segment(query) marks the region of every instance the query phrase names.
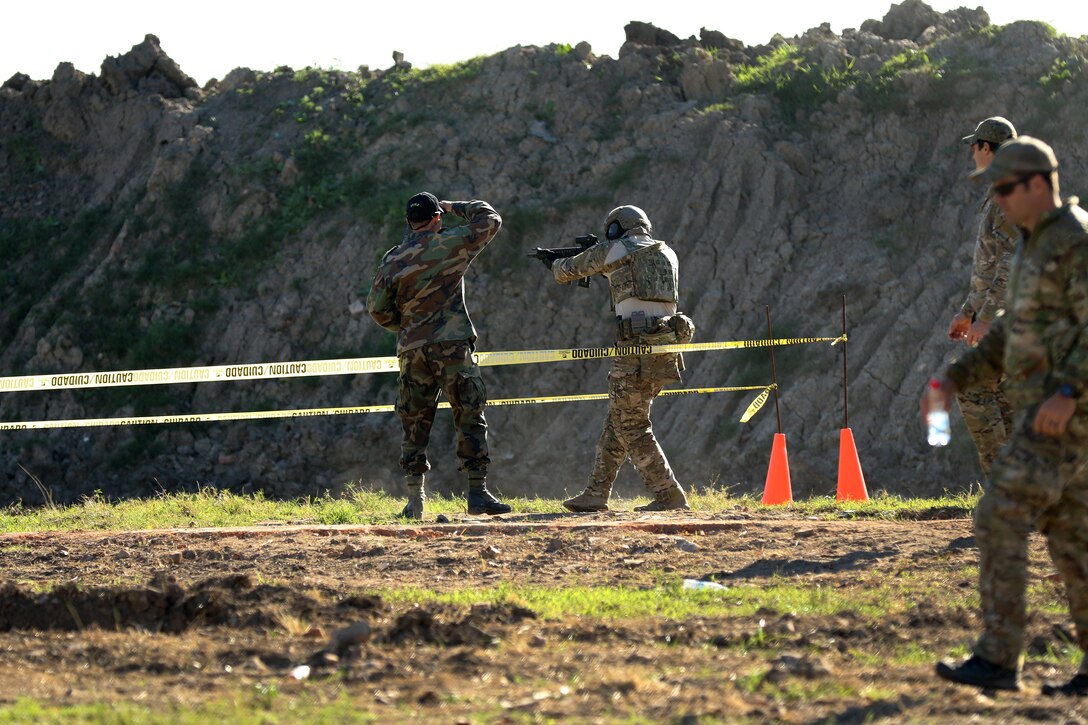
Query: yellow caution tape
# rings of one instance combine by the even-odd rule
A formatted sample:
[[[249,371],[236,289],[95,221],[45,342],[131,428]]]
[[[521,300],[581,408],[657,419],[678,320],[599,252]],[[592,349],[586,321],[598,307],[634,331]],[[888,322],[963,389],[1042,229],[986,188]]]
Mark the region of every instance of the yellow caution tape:
[[[118,418],[100,418],[0,423],[0,430],[32,430],[86,427],[106,427],[249,420],[390,412],[395,412],[395,405],[365,406],[305,409],[297,410],[238,412],[234,413],[209,413],[185,415],[153,416]],[[579,395],[499,399],[488,401],[487,406],[497,406],[573,402],[608,399],[608,394],[587,394]],[[708,394],[756,390],[763,389],[765,394],[771,388],[762,386],[703,388],[661,391],[659,397]],[[440,402],[438,408],[446,409],[450,408],[449,402]]]
[[[739,422],[746,423],[761,409],[768,399],[771,391],[777,388],[777,384],[772,384],[766,387],[745,411]]]
[[[844,338],[819,337],[821,338],[793,338],[658,345],[633,345],[590,348],[527,351],[485,352],[476,354],[479,366],[488,366],[585,360],[626,356],[757,348],[826,342],[836,343]]]
[[[0,393],[48,390],[145,385],[261,380],[350,374],[370,374],[399,371],[398,357],[375,357],[291,362],[279,362],[176,368],[166,368],[122,371],[0,377]],[[836,337],[770,339],[662,345],[642,345],[550,350],[485,352],[477,353],[478,365],[491,366],[599,359],[624,356],[755,348],[829,342],[834,344],[846,338]]]

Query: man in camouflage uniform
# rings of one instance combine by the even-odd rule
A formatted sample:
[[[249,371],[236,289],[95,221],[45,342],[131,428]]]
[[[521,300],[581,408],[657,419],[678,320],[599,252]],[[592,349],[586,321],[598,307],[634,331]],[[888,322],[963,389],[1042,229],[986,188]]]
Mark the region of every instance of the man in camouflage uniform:
[[[1026,616],[1025,597],[1029,532],[1035,527],[1046,536],[1051,557],[1063,581],[1080,648],[1088,653],[1088,333],[1088,217],[1074,197],[1062,204],[1059,194],[1057,160],[1048,144],[1023,136],[1000,147],[989,168],[974,175],[991,183],[994,197],[1010,221],[1025,231],[1013,261],[1006,309],[979,344],[947,367],[936,395],[946,406],[952,394],[1005,374],[1005,390],[1015,415],[1010,439],[994,461],[986,489],[975,512],[975,533],[980,556],[980,590],[984,629],[971,657],[959,664],[944,661],[936,666],[939,677],[987,688],[1018,689]],[[1080,673],[1062,685],[1044,685],[1044,694],[1088,695],[1088,663],[1082,663]],[[929,411],[928,397],[922,396],[922,411]]]
[[[441,201],[427,192],[411,197],[406,212],[407,225],[403,241],[384,255],[367,300],[369,313],[380,326],[396,333],[400,371],[396,409],[403,427],[401,464],[409,497],[402,516],[421,520],[424,512],[424,477],[430,465],[425,454],[441,390],[451,404],[458,437],[459,470],[467,472],[469,514],[502,514],[512,510],[489,493],[485,483],[489,460],[484,411],[486,396],[480,371],[472,356],[477,335],[468,314],[464,299],[463,277],[470,263],[497,234],[502,221],[498,213],[484,201]],[[449,229],[442,227],[442,211],[467,219],[469,224]]]
[[[949,339],[962,339],[971,347],[977,345],[989,328],[997,312],[1004,304],[1010,262],[1019,233],[1005,218],[1003,212],[987,192],[980,206],[976,224],[976,239],[969,295],[949,326]],[[957,394],[960,409],[969,432],[976,445],[983,474],[988,475],[993,460],[1007,439],[1012,422],[1008,401],[997,380],[992,380]],[[961,140],[971,145],[972,156],[977,172],[987,168],[1001,144],[1016,137],[1016,130],[1009,121],[1001,117],[991,117],[979,123],[975,131]]]
[[[616,315],[618,346],[671,344],[689,341],[695,330],[689,318],[677,314],[678,288],[678,261],[675,253],[666,243],[651,238],[652,227],[644,211],[631,205],[614,209],[604,221],[606,240],[571,258],[543,260],[560,284],[598,274],[608,277],[612,304]],[[676,354],[617,356],[609,373],[609,412],[597,448],[594,468],[584,492],[563,502],[564,507],[575,512],[606,511],[615,478],[625,459],[629,456],[653,498],[652,502],[635,510],[654,511],[689,508],[687,499],[653,433],[649,416],[653,398],[668,384],[681,381],[682,357]]]

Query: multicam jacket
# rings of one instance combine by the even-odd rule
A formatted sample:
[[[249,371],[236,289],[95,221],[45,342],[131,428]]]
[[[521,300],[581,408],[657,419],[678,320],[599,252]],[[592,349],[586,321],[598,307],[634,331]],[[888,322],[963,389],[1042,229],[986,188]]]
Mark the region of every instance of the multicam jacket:
[[[463,276],[473,260],[500,230],[500,215],[485,201],[453,202],[452,213],[470,221],[467,225],[431,232],[416,232],[407,227],[403,241],[384,255],[367,299],[368,310],[373,319],[384,328],[397,333],[398,354],[430,343],[459,340],[475,341],[477,336],[465,306]]]
[[[949,366],[945,374],[962,391],[978,382],[993,379],[1003,372],[1007,377],[1004,390],[1014,411],[1042,403],[1066,383],[1073,385],[1083,405],[1088,383],[1088,278],[1088,213],[1077,206],[1078,200],[1072,196],[1064,205],[1042,217],[1031,236],[1018,246],[1013,262],[1005,314],[1000,315],[977,347],[966,352]]]
[[[1009,270],[1016,243],[1020,236],[1018,230],[1006,220],[1002,211],[988,194],[980,207],[969,294],[960,311],[967,317],[990,323],[1005,301]]]

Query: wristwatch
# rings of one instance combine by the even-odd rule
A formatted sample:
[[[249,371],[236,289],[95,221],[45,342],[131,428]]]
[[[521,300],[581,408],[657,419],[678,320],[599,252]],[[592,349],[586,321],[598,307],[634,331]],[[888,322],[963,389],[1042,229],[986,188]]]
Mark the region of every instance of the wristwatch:
[[[1063,383],[1060,387],[1058,392],[1063,397],[1072,399],[1077,397],[1077,390],[1071,383]]]

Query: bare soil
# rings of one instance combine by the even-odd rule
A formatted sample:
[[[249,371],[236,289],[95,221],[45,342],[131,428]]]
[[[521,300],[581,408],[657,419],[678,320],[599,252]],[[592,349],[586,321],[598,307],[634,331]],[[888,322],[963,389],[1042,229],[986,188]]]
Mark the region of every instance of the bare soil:
[[[825,617],[765,607],[754,614],[697,617],[681,621],[658,617],[544,616],[521,604],[461,605],[391,601],[373,592],[411,586],[440,591],[513,585],[552,587],[619,585],[651,589],[682,578],[714,577],[727,586],[787,584],[861,595],[877,582],[909,582],[972,594],[977,556],[968,519],[916,522],[808,520],[787,513],[656,516],[611,513],[591,516],[510,516],[501,521],[456,517],[451,524],[369,527],[271,526],[232,530],[179,530],[112,533],[37,533],[0,536],[0,703],[28,697],[55,704],[122,702],[156,708],[191,707],[219,700],[271,692],[319,703],[349,696],[358,710],[388,720],[427,718],[447,722],[566,718],[607,721],[612,719],[831,722],[1088,722],[1088,702],[1039,695],[1042,681],[1067,679],[1073,672],[1042,657],[1028,658],[1022,693],[985,693],[935,679],[932,660],[923,654],[915,663],[900,654],[912,644],[941,655],[970,642],[980,626],[975,608],[938,601],[904,584],[902,596],[915,598],[901,613],[877,619],[851,610]],[[1032,541],[1033,610],[1029,640],[1036,655],[1061,644],[1071,625],[1064,614],[1038,611],[1039,590],[1056,586],[1041,538]],[[303,683],[289,675],[300,664],[312,668]]]

